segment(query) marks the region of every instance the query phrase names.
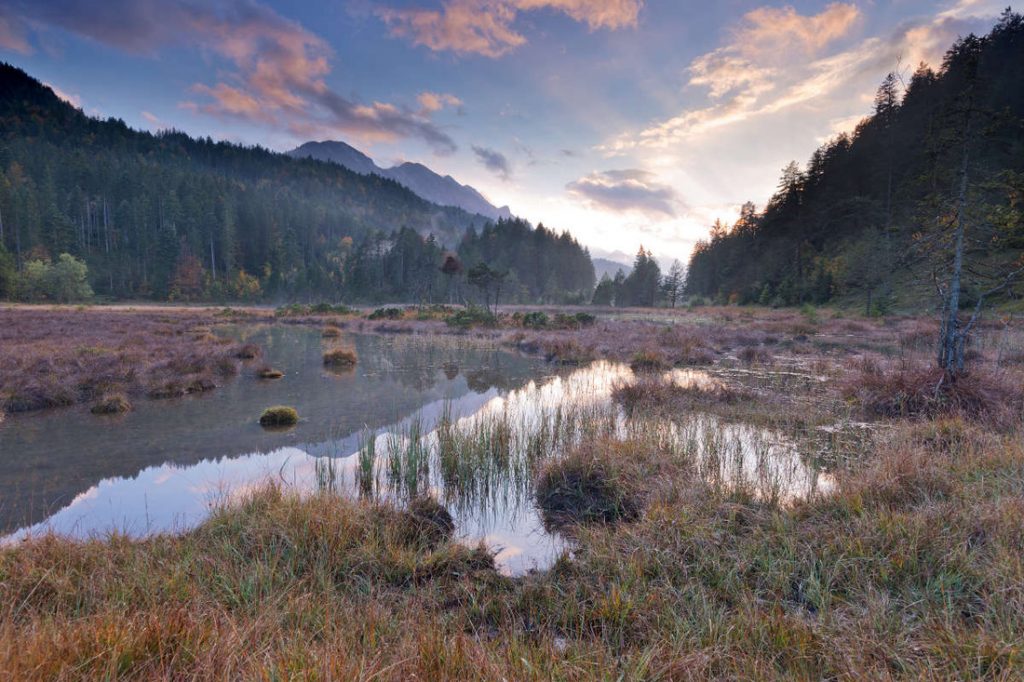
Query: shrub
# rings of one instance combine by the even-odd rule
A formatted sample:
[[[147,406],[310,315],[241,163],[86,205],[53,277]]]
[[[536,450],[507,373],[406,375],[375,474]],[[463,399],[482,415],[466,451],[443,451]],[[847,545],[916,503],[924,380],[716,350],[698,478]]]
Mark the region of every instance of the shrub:
[[[594,445],[577,449],[560,459],[549,462],[541,471],[536,484],[536,500],[546,524],[554,527],[591,523],[611,523],[622,520],[632,520],[639,516],[641,505],[639,492],[609,455],[599,453]]]
[[[124,413],[132,409],[132,405],[124,395],[120,394],[112,394],[102,397],[91,409],[92,414],[115,414]]]
[[[357,362],[358,357],[355,351],[350,349],[337,348],[325,352],[323,356],[323,362],[325,366],[338,367],[349,367],[354,366]]]
[[[260,425],[266,427],[273,427],[292,426],[298,423],[299,419],[299,415],[294,408],[287,406],[273,406],[266,409],[259,418]]]
[[[497,323],[497,317],[485,309],[474,306],[466,307],[445,318],[446,324],[451,327],[465,329],[475,326],[495,326]]]
[[[368,315],[367,319],[372,320],[399,320],[404,316],[404,312],[402,309],[395,307],[388,307],[384,308],[378,308]]]
[[[526,313],[522,318],[522,326],[527,328],[540,329],[547,327],[550,322],[550,320],[547,314],[541,311],[537,311]]]

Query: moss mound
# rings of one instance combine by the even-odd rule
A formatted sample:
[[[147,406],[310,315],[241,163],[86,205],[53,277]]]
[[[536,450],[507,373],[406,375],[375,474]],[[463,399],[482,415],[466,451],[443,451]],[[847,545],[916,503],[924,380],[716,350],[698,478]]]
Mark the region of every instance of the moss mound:
[[[277,427],[292,426],[298,423],[299,419],[299,415],[294,408],[287,406],[275,406],[265,409],[259,420],[260,424],[265,427]]]

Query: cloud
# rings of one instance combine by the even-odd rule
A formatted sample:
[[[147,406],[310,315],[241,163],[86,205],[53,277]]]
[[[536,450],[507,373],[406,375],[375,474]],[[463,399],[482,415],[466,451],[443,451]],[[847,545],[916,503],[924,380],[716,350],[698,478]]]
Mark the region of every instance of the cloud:
[[[856,7],[834,2],[817,15],[801,16],[792,7],[756,9],[746,14],[725,45],[694,59],[690,64],[688,88],[705,90],[708,102],[687,108],[674,117],[652,123],[639,131],[622,134],[598,148],[612,156],[637,148],[664,148],[678,145],[714,130],[799,107],[844,108],[828,115],[845,120],[867,112],[860,97],[878,84],[885,73],[900,64],[916,64],[920,61],[938,62],[944,49],[960,34],[974,27],[968,22],[943,13],[933,18],[906,22],[884,38],[870,37],[845,50],[808,59],[809,54],[816,53],[839,38],[848,34],[862,17]]]
[[[74,0],[9,0],[0,12],[0,26],[57,27],[107,45],[138,54],[154,54],[164,47],[194,45],[225,60],[230,68],[211,70],[219,74],[217,83],[196,83],[191,90],[202,98],[182,103],[186,108],[208,114],[284,127],[297,135],[353,134],[367,141],[414,137],[424,140],[439,153],[451,153],[457,148],[453,140],[429,119],[430,111],[417,110],[386,103],[363,104],[332,91],[323,79],[331,72],[332,51],[326,41],[254,0],[217,0],[208,3],[195,0],[108,0],[102,3],[81,3]]]
[[[586,24],[592,30],[603,29],[617,29],[636,25],[643,0],[445,0],[440,9],[406,8],[379,8],[376,13],[388,26],[392,35],[410,40],[413,45],[423,46],[433,51],[450,51],[462,54],[476,54],[492,58],[500,57],[527,43],[526,37],[512,28],[519,12],[546,9],[564,13],[574,20]]]
[[[461,108],[463,104],[462,100],[453,95],[445,93],[423,92],[416,98],[420,106],[420,111],[426,114],[434,113],[448,107]]]
[[[627,169],[596,172],[568,184],[566,188],[571,195],[585,200],[599,207],[619,212],[636,211],[652,216],[675,217],[678,200],[675,192],[671,187],[657,182],[654,174],[638,169]]]
[[[733,43],[740,52],[749,55],[764,55],[784,53],[796,48],[807,54],[817,53],[828,44],[847,35],[862,17],[860,10],[853,4],[835,2],[828,5],[821,13],[811,16],[800,15],[791,5],[781,8],[763,7],[755,9],[744,15],[742,24],[736,29]]]
[[[512,172],[510,163],[504,154],[492,149],[473,145],[472,149],[478,160],[486,168],[497,175],[504,180],[508,180]]]

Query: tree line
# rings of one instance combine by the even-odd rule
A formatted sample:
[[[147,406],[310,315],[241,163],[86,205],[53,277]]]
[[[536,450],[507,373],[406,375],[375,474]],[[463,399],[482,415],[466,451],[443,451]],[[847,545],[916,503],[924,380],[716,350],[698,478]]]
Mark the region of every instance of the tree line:
[[[900,72],[889,73],[878,90],[872,113],[849,135],[841,134],[816,150],[803,170],[794,161],[783,170],[777,191],[762,210],[746,203],[733,226],[718,222],[691,255],[685,287],[686,295],[709,297],[721,303],[788,305],[825,302],[841,299],[857,301],[870,313],[885,312],[898,295],[920,300],[948,280],[960,253],[962,278],[955,307],[974,306],[987,292],[1014,297],[1013,281],[1002,282],[1019,264],[1024,244],[1024,19],[1008,9],[988,35],[963,37],[951,47],[937,71],[922,63],[908,80]],[[957,223],[963,240],[959,252],[956,247]]]
[[[307,159],[296,159],[261,148],[194,138],[173,130],[154,134],[132,130],[121,120],[92,118],[56,97],[51,90],[15,67],[0,63],[0,298],[48,296],[27,280],[29,268],[61,266],[64,253],[85,265],[90,288],[103,297],[184,300],[298,300],[328,299],[352,301],[417,300],[438,301],[470,294],[466,272],[479,261],[510,274],[505,296],[525,302],[577,301],[589,297],[594,277],[589,254],[574,238],[519,220],[492,222],[457,208],[433,205],[390,179],[356,174],[338,165]],[[467,265],[447,274],[440,270],[449,254]]]

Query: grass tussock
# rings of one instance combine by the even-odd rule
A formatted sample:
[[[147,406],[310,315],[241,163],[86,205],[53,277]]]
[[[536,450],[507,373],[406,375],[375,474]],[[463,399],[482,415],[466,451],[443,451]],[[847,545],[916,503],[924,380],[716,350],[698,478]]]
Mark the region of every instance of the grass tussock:
[[[641,350],[634,354],[630,361],[630,367],[635,372],[649,372],[662,371],[670,367],[663,354],[654,350]]]
[[[334,368],[347,368],[355,366],[358,360],[358,356],[354,350],[343,348],[337,348],[326,351],[323,355],[323,365]]]
[[[342,336],[342,331],[339,327],[332,325],[328,325],[323,328],[321,334],[323,338],[338,338]]]
[[[843,396],[857,403],[872,416],[892,418],[933,418],[961,416],[971,419],[1002,423],[1019,420],[1024,411],[1024,386],[1019,381],[984,367],[977,368],[954,381],[947,380],[940,369],[931,364],[910,362],[888,363],[867,360],[862,362],[856,372],[847,378],[842,388]]]
[[[642,498],[638,483],[620,460],[608,449],[599,444],[589,444],[578,448],[565,456],[551,461],[541,469],[535,487],[536,500],[546,524],[555,528],[592,523],[611,523],[636,519],[641,510]]]
[[[90,411],[94,414],[119,414],[127,412],[132,409],[132,405],[126,396],[122,394],[113,394],[104,396],[91,407]]]
[[[284,427],[293,426],[299,422],[299,415],[296,409],[288,406],[273,406],[264,410],[259,419],[260,425],[266,427]]]

